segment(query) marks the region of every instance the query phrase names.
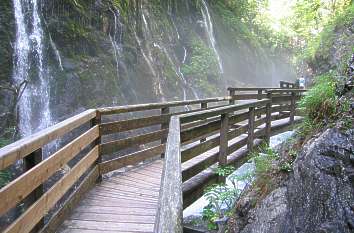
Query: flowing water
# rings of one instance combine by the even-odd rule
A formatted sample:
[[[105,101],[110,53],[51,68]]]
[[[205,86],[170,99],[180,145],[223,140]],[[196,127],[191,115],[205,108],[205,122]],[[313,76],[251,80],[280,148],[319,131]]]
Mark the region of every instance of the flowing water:
[[[44,61],[44,41],[42,25],[38,0],[13,0],[14,9],[16,24],[16,35],[14,59],[14,66],[13,79],[15,84],[18,85],[23,82],[27,82],[27,86],[18,104],[19,116],[19,129],[22,137],[30,135],[35,132],[50,126],[52,122],[51,112],[49,107],[50,91],[49,82],[50,76]]]
[[[58,62],[59,67],[62,72],[64,69],[62,63],[62,61],[60,53],[56,45],[53,40],[51,35],[49,33],[49,39],[50,43],[55,55]]]
[[[201,8],[203,19],[203,23],[206,30],[207,36],[211,47],[214,52],[218,62],[220,73],[223,74],[224,72],[224,70],[221,58],[217,48],[216,41],[214,33],[214,26],[211,17],[210,13],[209,8],[205,0],[202,0],[202,8]]]

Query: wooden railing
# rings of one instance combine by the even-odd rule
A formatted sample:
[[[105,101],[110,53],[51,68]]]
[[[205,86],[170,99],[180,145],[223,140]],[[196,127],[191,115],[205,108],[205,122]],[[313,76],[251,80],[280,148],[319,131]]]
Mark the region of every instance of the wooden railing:
[[[90,189],[106,173],[153,158],[164,153],[170,117],[178,114],[195,112],[204,109],[211,109],[228,104],[229,97],[223,97],[198,100],[145,104],[88,110],[56,125],[39,132],[0,149],[0,172],[14,165],[23,167],[23,172],[4,187],[0,189],[0,216],[9,215],[18,216],[11,224],[0,230],[7,232],[28,232],[33,231],[54,232],[64,220],[86,191]],[[61,148],[55,152],[44,156],[44,152],[54,141],[61,141]],[[67,170],[64,176],[59,174],[61,170]],[[52,179],[53,176],[60,176],[59,180]],[[44,224],[45,217],[50,219]]]
[[[165,161],[160,199],[163,204],[160,208],[155,228],[157,232],[169,232],[169,229],[180,229],[182,205],[182,183],[183,181],[183,205],[187,206],[202,194],[202,187],[207,185],[216,176],[207,170],[218,162],[222,164],[236,162],[241,165],[242,158],[246,157],[245,153],[237,157],[229,156],[225,159],[225,155],[229,155],[245,145],[251,148],[258,143],[258,138],[269,139],[270,135],[275,132],[276,128],[270,130],[270,121],[295,116],[294,104],[299,97],[300,90],[274,89],[262,89],[262,94],[258,96],[259,89],[255,89],[258,101],[254,101],[255,93],[236,94],[225,97],[186,101],[133,105],[89,110],[0,149],[0,172],[14,166],[23,168],[23,172],[13,179],[5,186],[0,189],[0,216],[10,214],[16,217],[14,221],[1,230],[5,232],[54,232],[77,204],[82,196],[101,179],[102,175],[132,165],[161,156],[165,157]],[[183,169],[183,164],[190,161],[195,157],[217,147],[221,149],[208,158]],[[227,146],[228,142],[248,132],[249,136]],[[48,147],[52,147],[53,142],[60,146],[53,152],[49,153]],[[168,217],[176,220],[176,224],[165,225]],[[192,184],[191,179],[196,176],[203,176],[198,181]],[[248,103],[233,105],[238,100],[248,100]],[[261,124],[266,124],[265,129],[257,129]],[[250,119],[250,124],[240,124]],[[172,189],[175,193],[165,193]],[[173,198],[174,202],[169,202],[169,197]],[[258,117],[253,121],[253,116]]]
[[[173,164],[165,163],[164,170],[170,172],[174,177],[178,177],[180,169],[182,174],[182,181],[178,178],[168,181],[176,183],[172,194],[168,187],[161,189],[161,196],[170,196],[169,205],[161,207],[158,220],[160,226],[167,226],[172,223],[180,223],[182,218],[182,209],[177,205],[181,205],[179,195],[183,195],[183,208],[187,207],[203,195],[206,187],[213,183],[225,181],[222,177],[218,177],[215,170],[216,166],[233,165],[236,169],[249,160],[250,151],[257,147],[264,141],[268,142],[271,136],[286,130],[300,119],[295,119],[296,102],[300,99],[301,95],[305,90],[295,89],[269,89],[249,88],[245,89],[236,88],[228,90],[247,91],[256,91],[256,94],[242,94],[230,93],[230,101],[233,105],[175,116],[171,125],[167,147],[174,149],[166,151],[166,158],[181,158],[181,164],[177,165],[177,159]],[[184,130],[184,125],[199,122],[199,125]],[[233,104],[235,100],[250,100],[246,103]],[[173,225],[174,232],[182,232],[181,227]],[[179,186],[183,190],[176,190]]]

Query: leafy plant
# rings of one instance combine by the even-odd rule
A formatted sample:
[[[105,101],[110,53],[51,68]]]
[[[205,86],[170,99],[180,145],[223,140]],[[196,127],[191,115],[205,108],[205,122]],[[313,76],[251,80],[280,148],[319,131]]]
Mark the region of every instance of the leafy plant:
[[[333,118],[336,111],[336,105],[337,101],[336,92],[336,82],[332,73],[328,73],[323,75],[316,78],[314,87],[307,92],[306,96],[302,99],[300,103],[300,107],[304,108],[307,116],[312,122],[317,123],[323,122],[324,120],[328,122],[329,120]]]
[[[231,214],[232,208],[239,197],[242,191],[240,187],[238,182],[245,182],[247,185],[252,179],[251,173],[247,173],[241,176],[232,173],[234,172],[235,168],[231,166],[224,166],[222,167],[218,167],[215,172],[219,175],[224,177],[228,176],[228,180],[231,181],[231,185],[223,184],[225,183],[210,185],[205,191],[205,197],[209,203],[203,210],[203,218],[207,223],[209,230],[213,230],[217,229],[216,220],[220,219]]]
[[[4,187],[11,179],[11,174],[7,171],[0,171],[0,188]]]

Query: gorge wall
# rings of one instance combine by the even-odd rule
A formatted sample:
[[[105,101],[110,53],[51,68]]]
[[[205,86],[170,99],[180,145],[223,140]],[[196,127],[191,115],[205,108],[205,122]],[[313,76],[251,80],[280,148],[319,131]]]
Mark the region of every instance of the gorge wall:
[[[25,136],[48,126],[84,109],[106,106],[200,98],[224,95],[226,86],[253,86],[276,85],[279,79],[293,80],[295,76],[286,60],[286,55],[272,53],[256,39],[250,40],[241,19],[236,26],[230,27],[232,19],[224,1],[184,0],[120,0],[6,0],[0,2],[0,53],[1,83],[0,98],[2,125],[2,131],[10,126],[19,126],[20,135]]]

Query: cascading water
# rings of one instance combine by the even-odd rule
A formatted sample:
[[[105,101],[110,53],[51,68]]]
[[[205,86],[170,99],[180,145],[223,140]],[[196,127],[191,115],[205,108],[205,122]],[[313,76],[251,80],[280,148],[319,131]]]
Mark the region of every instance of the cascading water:
[[[135,34],[136,39],[141,50],[142,54],[150,69],[153,75],[154,79],[154,85],[155,93],[159,96],[160,96],[162,101],[166,101],[164,95],[161,82],[161,78],[159,74],[155,69],[153,65],[154,63],[154,58],[153,58],[151,49],[148,43],[147,42],[145,47],[143,46],[141,41],[137,35]],[[143,7],[143,3],[141,3],[140,7],[142,19],[143,21],[143,27],[142,27],[145,40],[149,40],[151,41],[153,37],[152,38],[147,20],[148,14]],[[146,48],[147,54],[145,51]]]
[[[27,86],[18,104],[19,114],[19,128],[21,137],[28,136],[37,131],[46,128],[52,123],[52,119],[49,106],[50,92],[48,71],[45,66],[44,59],[43,31],[41,23],[40,12],[38,0],[13,0],[16,23],[16,35],[14,61],[14,66],[13,79],[15,84],[18,85],[23,82],[27,82]]]
[[[187,100],[187,88],[189,88],[196,99],[199,99],[197,92],[193,86],[188,83],[181,69],[181,66],[185,64],[187,57],[187,50],[185,46],[182,46],[183,50],[183,58],[179,65],[177,67],[176,73],[177,77],[181,80],[182,86],[183,96],[183,100]],[[170,18],[174,29],[175,29],[178,41],[181,41],[181,37],[178,29],[175,22],[172,12],[170,4],[168,6],[168,12],[169,18]],[[172,65],[174,65],[173,63],[172,61]]]
[[[113,50],[113,52],[116,64],[117,80],[117,82],[119,82],[120,72],[121,74],[120,68],[127,76],[128,72],[126,66],[122,60],[122,56],[123,48],[122,46],[123,42],[123,26],[124,26],[120,19],[120,13],[118,9],[114,8],[109,10],[113,13],[114,21],[113,35],[109,35]],[[136,102],[138,99],[137,95],[134,89],[130,83],[128,78],[128,80],[124,80],[125,84],[129,89],[133,95],[133,96]],[[126,103],[124,104],[129,104],[128,97],[123,95],[125,94],[122,91],[122,96]],[[118,100],[117,97],[114,97],[113,104],[118,104]]]
[[[56,59],[57,59],[60,70],[63,71],[64,69],[62,63],[62,61],[60,53],[56,45],[52,39],[51,35],[49,35],[49,37],[50,43],[54,53],[55,53]]]
[[[214,52],[218,62],[220,73],[223,74],[224,72],[222,61],[219,53],[217,49],[215,36],[214,33],[214,28],[210,13],[209,8],[205,0],[202,0],[202,6],[201,10],[203,18],[203,22],[209,41],[210,45]]]

